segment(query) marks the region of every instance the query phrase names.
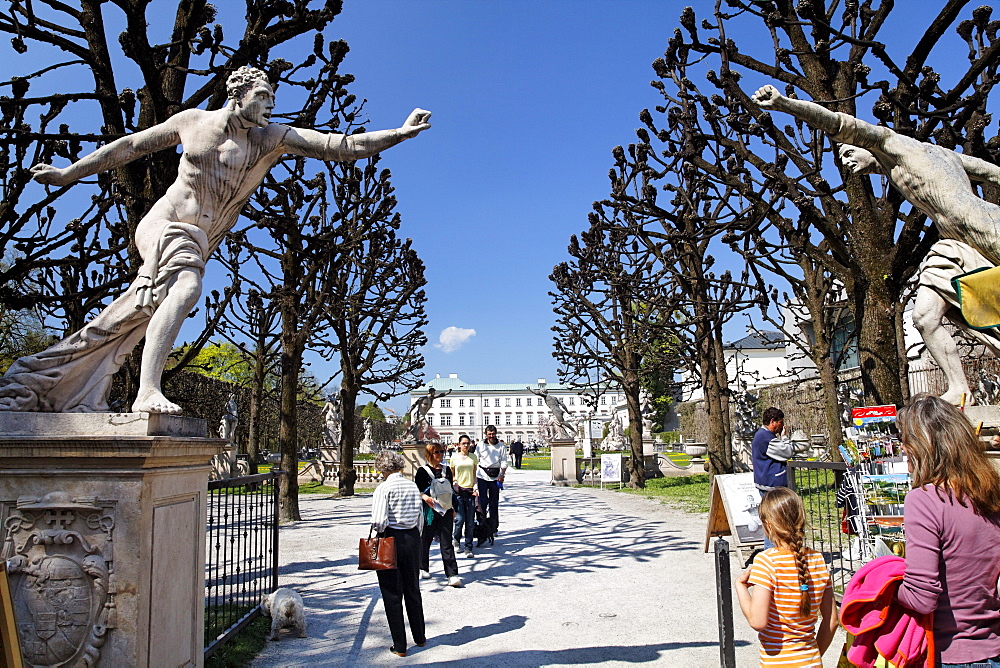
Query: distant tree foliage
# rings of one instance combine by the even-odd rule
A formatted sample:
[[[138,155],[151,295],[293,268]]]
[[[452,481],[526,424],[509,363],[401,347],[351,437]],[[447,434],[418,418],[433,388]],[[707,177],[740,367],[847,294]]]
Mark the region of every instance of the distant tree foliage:
[[[368,419],[379,422],[386,422],[386,418],[382,410],[376,405],[374,401],[369,401],[360,411],[360,418]]]

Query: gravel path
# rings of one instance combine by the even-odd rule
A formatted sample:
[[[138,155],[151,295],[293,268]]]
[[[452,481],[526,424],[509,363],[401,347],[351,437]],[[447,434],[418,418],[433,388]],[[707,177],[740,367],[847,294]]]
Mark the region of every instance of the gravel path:
[[[305,601],[310,638],[298,639],[285,631],[280,640],[269,644],[253,664],[256,668],[294,666],[430,665],[454,661],[466,666],[552,666],[576,664],[615,666],[645,663],[684,667],[714,667],[720,665],[713,557],[703,552],[707,515],[681,512],[642,498],[598,489],[549,487],[549,473],[510,469],[502,496],[500,532],[493,547],[483,546],[473,559],[458,557],[465,588],[447,588],[437,545],[431,550],[432,579],[421,582],[428,638],[425,648],[410,647],[404,659],[387,652],[391,642],[374,573],[356,570],[358,538],[367,534],[371,494],[336,500],[305,495],[300,499],[304,520],[281,529],[281,585],[298,589]],[[739,666],[757,666],[756,636],[736,609],[736,661]],[[825,658],[827,666],[834,666],[842,641],[837,640]]]

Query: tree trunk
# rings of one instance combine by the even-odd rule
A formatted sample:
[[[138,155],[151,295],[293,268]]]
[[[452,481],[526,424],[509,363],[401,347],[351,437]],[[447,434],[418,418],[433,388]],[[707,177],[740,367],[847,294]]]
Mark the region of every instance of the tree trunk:
[[[254,360],[254,369],[253,384],[251,388],[251,394],[249,424],[249,434],[247,452],[250,462],[250,470],[252,474],[258,473],[258,462],[261,450],[260,445],[261,436],[260,417],[264,393],[264,385],[266,378],[264,357],[265,353],[262,342],[263,332],[258,340]]]
[[[339,485],[339,492],[341,496],[354,496],[357,475],[354,464],[354,457],[356,438],[355,425],[356,403],[359,390],[355,384],[345,379],[341,388],[340,395],[342,410],[342,416],[340,450],[341,459]]]
[[[859,333],[859,351],[865,400],[868,405],[902,405],[903,393],[900,381],[899,354],[896,341],[896,326],[894,318],[898,297],[885,288],[884,281],[876,281],[874,285],[869,284],[855,295],[856,313],[861,313]]]
[[[645,474],[642,439],[642,418],[640,402],[640,386],[637,369],[639,364],[626,364],[623,376],[622,388],[626,398],[630,429],[629,428],[631,458],[629,487],[636,489],[641,489],[645,487]]]
[[[279,446],[281,454],[281,465],[284,475],[280,478],[279,493],[279,520],[284,522],[301,520],[298,502],[298,466],[297,403],[299,372],[301,365],[301,351],[297,345],[291,345],[289,349],[283,350],[281,361],[281,380],[279,426]],[[292,328],[293,324],[283,317],[283,349],[287,340],[285,328]],[[292,335],[296,333],[293,328]]]

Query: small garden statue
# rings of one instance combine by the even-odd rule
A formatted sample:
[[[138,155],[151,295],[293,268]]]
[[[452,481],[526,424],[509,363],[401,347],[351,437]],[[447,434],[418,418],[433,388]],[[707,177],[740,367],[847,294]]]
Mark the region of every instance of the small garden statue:
[[[419,438],[422,427],[426,425],[426,416],[432,407],[434,400],[444,397],[453,391],[450,389],[442,393],[437,393],[433,387],[429,387],[427,395],[416,400],[412,405],[404,418],[409,417],[409,424],[403,437],[404,442],[411,438],[415,441]]]
[[[551,430],[551,438],[556,440],[565,439],[575,439],[577,431],[567,420],[566,415],[568,409],[558,397],[549,393],[547,389],[543,388],[537,390],[527,387],[528,391],[542,398],[549,410],[551,415],[548,425]]]

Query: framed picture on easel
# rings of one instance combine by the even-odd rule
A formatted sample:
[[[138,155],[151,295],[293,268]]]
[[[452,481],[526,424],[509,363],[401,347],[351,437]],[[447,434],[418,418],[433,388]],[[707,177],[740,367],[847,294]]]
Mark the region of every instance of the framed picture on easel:
[[[14,616],[14,607],[5,562],[0,561],[0,668],[23,668],[23,664],[18,634]]]

